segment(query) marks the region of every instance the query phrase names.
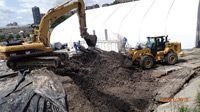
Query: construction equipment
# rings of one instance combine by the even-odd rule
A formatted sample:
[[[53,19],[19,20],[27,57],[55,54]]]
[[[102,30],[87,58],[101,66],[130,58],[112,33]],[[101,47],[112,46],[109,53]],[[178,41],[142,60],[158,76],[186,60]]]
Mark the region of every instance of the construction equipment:
[[[133,63],[138,64],[144,69],[148,69],[152,68],[155,64],[156,62],[161,61],[159,62],[164,62],[170,65],[171,65],[175,64],[178,60],[178,55],[183,56],[184,56],[184,52],[181,52],[181,43],[177,42],[169,42],[168,39],[168,35],[166,36],[155,36],[147,37],[147,42],[145,47],[143,49],[139,44],[138,48],[130,48],[129,50],[129,54],[128,58],[124,61],[125,66],[130,67],[131,67]]]
[[[84,39],[89,47],[95,47],[97,39],[96,35],[89,35],[87,31],[86,24],[85,5],[83,1],[84,0],[76,0],[78,1],[70,2],[68,1],[54,8],[50,9],[46,15],[42,18],[39,26],[39,30],[35,29],[34,28],[34,33],[32,38],[32,42],[28,42],[10,43],[5,44],[0,46],[0,58],[4,60],[7,60],[7,65],[12,68],[15,67],[20,67],[47,66],[51,66],[58,67],[62,59],[63,62],[67,57],[67,53],[54,53],[52,48],[50,48],[50,33],[51,33],[50,29],[52,24],[58,19],[62,16],[66,14],[70,11],[74,9],[77,9],[77,14],[79,19],[80,29],[80,34],[83,39],[84,37]]]

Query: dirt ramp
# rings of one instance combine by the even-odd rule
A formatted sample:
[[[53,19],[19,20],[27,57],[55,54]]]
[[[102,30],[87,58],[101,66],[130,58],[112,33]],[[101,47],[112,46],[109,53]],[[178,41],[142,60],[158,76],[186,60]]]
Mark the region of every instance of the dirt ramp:
[[[71,60],[65,63],[65,65],[58,69],[53,70],[56,73],[64,76],[68,76],[72,78],[76,85],[80,87],[84,94],[94,107],[97,107],[98,110],[104,112],[121,112],[134,111],[138,112],[142,111],[146,111],[152,101],[152,97],[153,91],[156,87],[157,84],[151,76],[151,71],[142,71],[141,69],[133,67],[131,68],[127,68],[123,67],[123,62],[125,57],[118,53],[114,52],[103,52],[98,54],[92,53],[85,53],[74,56]]]

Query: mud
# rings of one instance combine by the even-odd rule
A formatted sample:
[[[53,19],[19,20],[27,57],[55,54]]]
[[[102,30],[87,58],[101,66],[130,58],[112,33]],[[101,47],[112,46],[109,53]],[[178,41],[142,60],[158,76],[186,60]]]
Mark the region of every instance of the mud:
[[[73,81],[74,84],[78,86],[83,94],[92,105],[95,111],[108,112],[125,112],[129,111],[140,112],[151,111],[153,104],[153,91],[158,88],[161,84],[152,76],[151,78],[152,70],[148,70],[144,71],[137,67],[127,68],[123,66],[123,61],[125,57],[118,53],[114,52],[103,52],[98,54],[94,53],[87,53],[79,54],[73,57],[69,61],[65,62],[63,66],[57,69],[52,69],[57,75],[62,75],[63,81],[65,77],[70,77]],[[62,85],[66,86],[66,83]]]
[[[194,49],[185,51],[185,57],[179,59],[179,63],[171,66],[159,63],[153,69],[149,70],[142,70],[139,66],[134,66],[130,68],[123,67],[124,56],[118,53],[114,52],[107,52],[103,51],[100,53],[84,53],[78,54],[74,56],[69,60],[63,63],[63,65],[56,69],[54,68],[47,68],[57,74],[58,79],[61,81],[67,96],[66,100],[68,105],[69,112],[146,112],[153,111],[161,103],[155,100],[157,94],[154,93],[157,89],[162,88],[171,80],[175,80],[177,75],[181,73],[182,69],[189,68],[195,70],[200,68],[200,56],[199,58],[200,49]],[[6,77],[11,74],[13,74],[5,80],[0,80],[0,92],[4,88],[13,84],[13,80],[17,78],[13,78],[16,74],[15,72],[7,68],[5,62],[0,62],[0,77]]]

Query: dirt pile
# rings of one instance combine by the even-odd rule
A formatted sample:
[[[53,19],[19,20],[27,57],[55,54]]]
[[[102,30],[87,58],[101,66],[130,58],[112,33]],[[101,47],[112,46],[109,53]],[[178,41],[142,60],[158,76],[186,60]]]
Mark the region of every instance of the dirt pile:
[[[86,97],[94,107],[103,112],[136,111],[146,111],[150,109],[153,103],[153,91],[160,85],[155,80],[155,79],[151,77],[151,70],[147,71],[144,71],[138,68],[133,67],[131,68],[127,68],[123,67],[122,63],[123,63],[125,57],[118,53],[114,52],[103,52],[98,54],[92,53],[84,53],[73,57],[69,61],[65,62],[64,66],[53,70],[57,74],[64,76],[62,77],[68,76],[72,78],[77,86],[81,89]]]

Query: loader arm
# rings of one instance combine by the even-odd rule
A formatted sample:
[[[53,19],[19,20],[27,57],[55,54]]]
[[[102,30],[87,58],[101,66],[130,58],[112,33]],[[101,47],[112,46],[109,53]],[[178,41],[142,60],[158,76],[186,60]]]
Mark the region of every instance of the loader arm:
[[[150,49],[146,48],[141,49],[143,50],[138,50],[134,49],[134,51],[131,47],[129,50],[129,58],[131,58],[133,62],[134,61],[140,56],[143,55],[148,55],[153,56],[151,53]]]
[[[84,0],[80,0],[70,3],[68,1],[54,8],[49,10],[47,14],[43,17],[40,23],[38,33],[38,42],[43,42],[46,47],[49,47],[50,41],[50,29],[52,24],[58,19],[62,16],[69,12],[70,11],[76,8],[78,13],[77,14],[79,18],[80,29],[81,37],[85,39],[89,47],[90,46],[95,46],[96,44],[96,36],[92,36],[92,38],[87,32],[86,24],[85,9],[85,5],[83,1]],[[90,43],[91,40],[91,45]]]

